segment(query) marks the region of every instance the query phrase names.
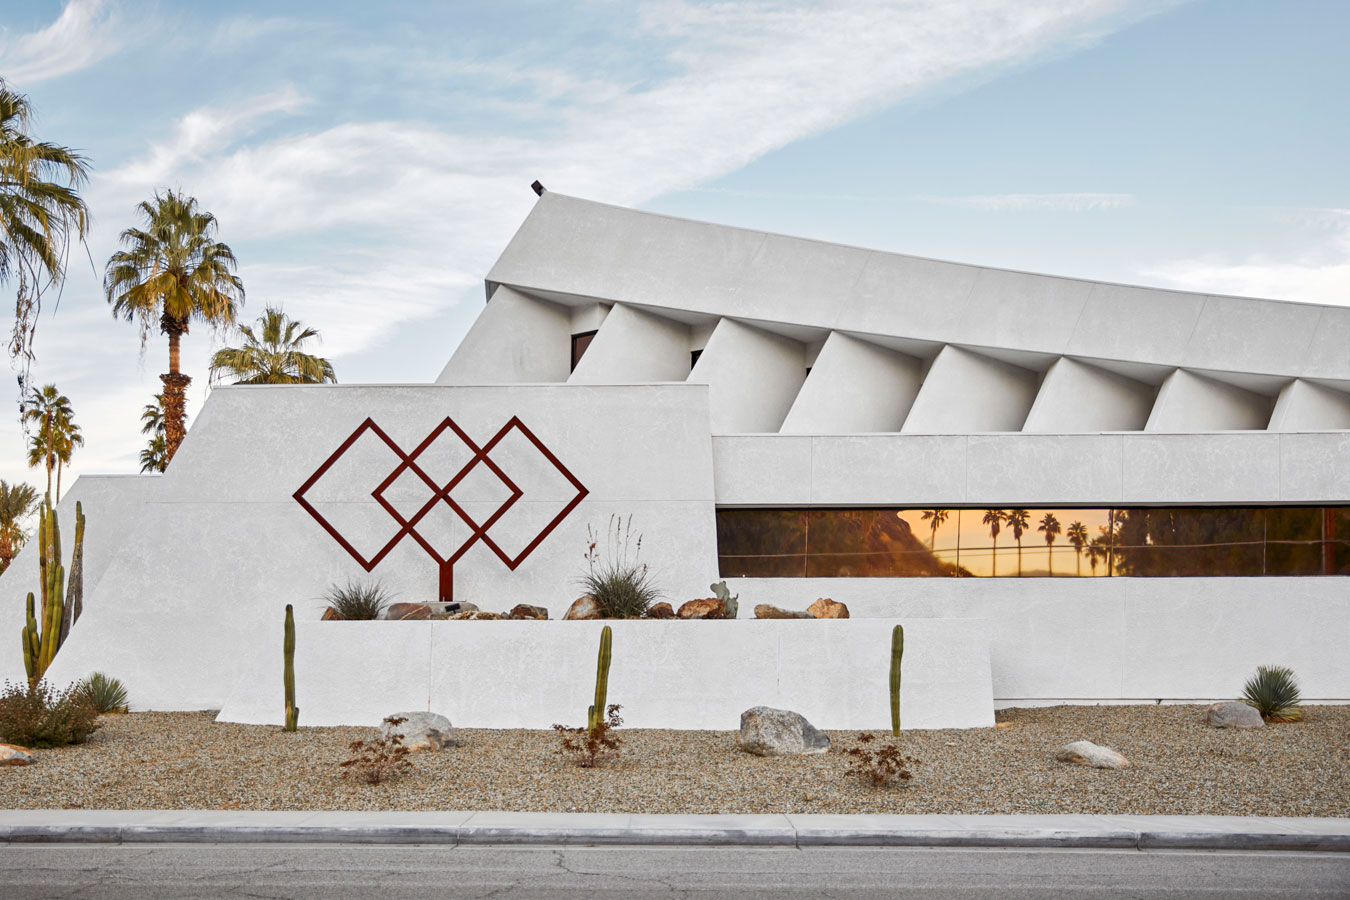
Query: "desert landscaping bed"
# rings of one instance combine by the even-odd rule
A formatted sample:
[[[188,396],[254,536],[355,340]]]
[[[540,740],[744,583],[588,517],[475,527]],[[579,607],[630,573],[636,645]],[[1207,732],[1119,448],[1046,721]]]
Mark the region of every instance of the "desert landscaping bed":
[[[1211,814],[1338,817],[1350,815],[1350,706],[1311,706],[1302,722],[1243,731],[1209,728],[1197,706],[1011,708],[997,714],[1002,728],[905,732],[904,751],[922,761],[909,786],[875,789],[842,775],[857,734],[831,731],[832,750],[812,756],[761,758],[736,750],[736,732],[625,730],[623,755],[595,769],[580,769],[555,752],[557,737],[548,731],[458,729],[458,747],[414,755],[414,772],[375,787],[346,778],[339,767],[352,740],[374,738],[374,728],[303,728],[292,734],[275,727],[215,723],[211,713],[139,713],[107,717],[87,744],[39,752],[36,765],[0,769],[0,794],[5,808],[236,809],[428,809],[656,813],[861,813],[1034,814],[1038,813]],[[1054,761],[1054,749],[1081,738],[1116,748],[1133,762],[1124,770],[1097,770]]]

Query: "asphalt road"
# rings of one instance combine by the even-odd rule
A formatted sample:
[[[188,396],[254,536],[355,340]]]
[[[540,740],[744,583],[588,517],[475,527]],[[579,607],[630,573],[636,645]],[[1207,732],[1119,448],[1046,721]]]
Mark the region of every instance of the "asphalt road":
[[[9,900],[104,898],[155,900],[162,898],[431,898],[711,898],[951,898],[1216,898],[1350,897],[1350,854],[1270,853],[1191,851],[813,848],[809,849],[364,846],[360,845],[9,845],[0,845],[0,899]]]

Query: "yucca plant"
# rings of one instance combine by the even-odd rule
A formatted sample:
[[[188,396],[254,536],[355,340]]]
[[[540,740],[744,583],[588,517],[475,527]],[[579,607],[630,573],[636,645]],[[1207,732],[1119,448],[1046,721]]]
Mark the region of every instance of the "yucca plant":
[[[108,714],[127,713],[129,709],[128,693],[126,687],[118,679],[96,672],[83,681],[79,688],[89,702],[99,714]]]
[[[1255,675],[1244,686],[1242,701],[1256,708],[1265,720],[1277,722],[1288,722],[1300,720],[1303,714],[1300,704],[1300,694],[1292,669],[1276,666],[1259,666]]]
[[[375,620],[380,618],[394,596],[377,580],[366,582],[349,580],[345,586],[332,585],[322,599],[340,620]]]
[[[588,525],[588,548],[585,557],[588,563],[588,571],[579,580],[580,586],[591,596],[606,618],[639,618],[661,598],[661,592],[653,586],[648,566],[640,558],[643,537],[638,534],[635,546],[631,543],[631,515],[626,519],[612,515],[607,533],[608,555],[601,560],[594,531]]]

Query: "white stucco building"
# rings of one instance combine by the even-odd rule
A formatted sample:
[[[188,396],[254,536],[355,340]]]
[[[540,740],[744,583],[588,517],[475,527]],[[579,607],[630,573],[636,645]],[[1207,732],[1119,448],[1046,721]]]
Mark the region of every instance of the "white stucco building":
[[[937,261],[659,216],[545,193],[487,276],[487,304],[433,385],[216,388],[164,477],[81,478],[63,507],[83,498],[88,516],[85,613],[50,673],[59,682],[99,669],[125,679],[141,707],[222,709],[240,720],[278,720],[280,608],[295,603],[307,654],[301,710],[342,706],[317,685],[335,665],[360,665],[376,688],[324,719],[362,721],[400,704],[459,705],[463,724],[546,724],[552,705],[585,701],[594,660],[592,623],[381,623],[381,632],[317,621],[325,588],[369,571],[406,600],[465,599],[494,611],[527,601],[561,613],[575,596],[589,528],[603,534],[612,516],[631,517],[646,560],[675,606],[726,578],[747,618],[759,602],[799,609],[824,596],[849,605],[850,622],[625,623],[616,633],[616,668],[626,647],[629,723],[708,728],[755,701],[794,706],[825,727],[882,726],[890,622],[907,624],[907,700],[919,724],[984,724],[994,703],[1203,701],[1234,696],[1259,663],[1293,666],[1308,700],[1350,700],[1350,309],[1142,288]],[[0,591],[0,676],[21,677],[18,641],[23,594],[36,583],[34,553],[24,552]],[[727,709],[651,712],[673,682],[722,692]],[[517,697],[531,685],[517,712],[474,703],[457,685],[471,672]],[[810,694],[817,682],[854,687]]]

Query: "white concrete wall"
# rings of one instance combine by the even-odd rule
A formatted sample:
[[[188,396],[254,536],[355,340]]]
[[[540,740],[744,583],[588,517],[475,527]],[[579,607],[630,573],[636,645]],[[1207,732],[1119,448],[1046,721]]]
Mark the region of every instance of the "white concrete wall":
[[[689,328],[683,324],[617,303],[609,313],[568,380],[574,384],[629,384],[649,382],[684,381],[690,373]]]
[[[822,596],[846,603],[854,620],[869,617],[912,619],[932,616],[985,619],[989,623],[995,701],[1001,703],[1062,699],[1077,702],[1183,700],[1198,702],[1235,698],[1259,665],[1285,665],[1295,670],[1305,701],[1350,700],[1350,655],[1345,652],[1346,635],[1350,635],[1350,609],[1344,577],[1238,578],[1086,578],[728,579],[729,589],[739,593],[742,610],[760,603],[800,609]],[[910,636],[907,624],[906,657],[921,639]]]
[[[1267,429],[1274,403],[1268,397],[1179,368],[1166,379],[1159,390],[1156,402],[1144,430],[1168,433]]]
[[[689,383],[708,384],[710,394],[711,427],[714,434],[777,432],[781,425],[806,377],[803,344],[729,319],[722,319],[715,328],[688,378]]]
[[[1036,372],[950,345],[941,350],[930,367],[902,428],[905,433],[926,434],[957,434],[975,432],[1017,431],[1021,429],[1036,397],[1038,376]]]
[[[987,631],[983,622],[950,618],[909,619],[555,622],[441,622],[305,623],[297,626],[296,689],[301,725],[374,725],[392,712],[425,709],[444,714],[459,728],[549,728],[554,722],[582,726],[593,697],[599,632],[606,623],[614,630],[607,701],[621,705],[625,727],[735,730],[742,711],[756,705],[793,709],[823,729],[890,729],[889,674],[892,627],[903,623],[906,637],[901,698],[902,729],[991,727],[994,723]],[[281,725],[284,706],[279,618],[269,641],[257,650],[220,714],[220,720]]]
[[[1022,430],[1031,433],[1061,433],[1142,430],[1147,422],[1157,393],[1156,387],[1067,357],[1061,357],[1047,371]]]
[[[1269,430],[1283,432],[1308,432],[1350,428],[1350,394],[1321,385],[1297,379],[1285,386],[1277,398],[1269,425]]]
[[[922,382],[923,361],[839,332],[831,332],[812,362],[811,373],[800,390],[781,428],[782,433],[842,433],[899,432]]]
[[[631,515],[657,583],[675,602],[705,595],[716,569],[707,391],[702,386],[617,387],[561,386],[450,387],[264,386],[214,389],[169,471],[162,477],[87,602],[88,610],[50,672],[54,682],[71,681],[98,669],[125,681],[138,708],[217,709],[262,640],[270,641],[284,605],[293,603],[300,620],[318,620],[328,586],[365,575],[361,567],[291,496],[369,415],[403,448],[410,451],[449,414],[474,440],[485,442],[514,415],[519,417],[591,491],[587,498],[512,572],[482,543],[469,550],[455,566],[455,597],[498,612],[523,602],[546,606],[558,617],[577,596],[589,524],[602,536],[612,515]],[[397,525],[369,496],[399,461],[393,452],[368,435],[306,496],[370,554],[397,532]],[[571,498],[573,490],[525,440],[513,434],[491,454],[525,494],[490,532],[513,555]],[[402,602],[434,599],[438,586],[437,565],[407,537],[373,572]],[[505,492],[481,464],[454,496],[481,522]],[[446,549],[468,538],[468,527],[443,504],[418,529]],[[447,482],[467,457],[453,442],[431,448],[420,462],[437,481]],[[389,498],[396,505],[422,501],[430,492],[396,482]]]
[[[716,495],[719,506],[855,505],[1047,505],[1265,503],[1350,504],[1350,433],[1280,434],[1261,432],[1236,432],[1201,435],[1136,433],[1057,435],[1007,434],[971,435],[732,435],[713,438]]]
[[[83,555],[84,615],[72,628],[72,635],[78,634],[90,620],[87,616],[95,603],[104,602],[98,588],[104,575],[115,560],[127,537],[139,527],[144,502],[152,495],[160,480],[157,476],[125,476],[83,475],[65,491],[56,510],[62,533],[63,564],[69,569],[73,552],[76,503],[80,504],[86,520]],[[19,635],[25,624],[27,592],[40,598],[39,569],[39,545],[35,534],[0,578],[0,683],[7,679],[19,683],[26,678]],[[69,638],[61,652],[66,653],[71,646]],[[38,518],[34,515],[31,526],[35,532]]]
[[[571,365],[571,334],[570,313],[567,308],[523,294],[506,286],[500,286],[474,322],[437,379],[437,384],[458,385],[559,382],[567,381]]]

